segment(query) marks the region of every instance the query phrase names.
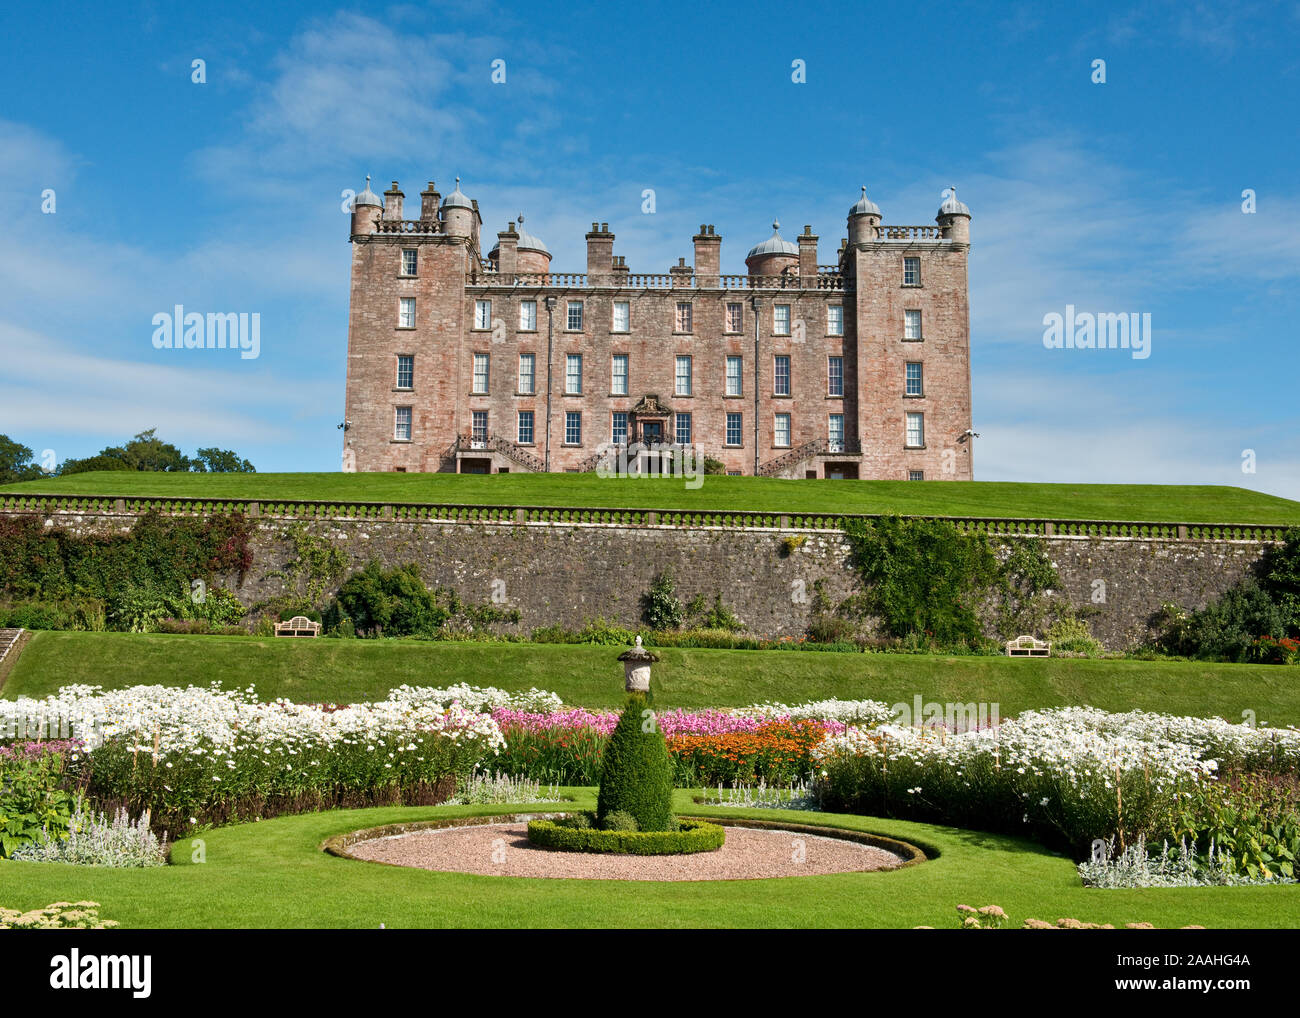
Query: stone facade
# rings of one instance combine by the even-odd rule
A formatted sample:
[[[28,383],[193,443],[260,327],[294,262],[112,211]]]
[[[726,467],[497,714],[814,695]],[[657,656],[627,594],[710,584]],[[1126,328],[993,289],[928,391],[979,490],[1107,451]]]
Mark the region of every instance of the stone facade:
[[[345,471],[592,471],[611,443],[680,445],[721,462],[729,473],[793,477],[971,479],[968,435],[971,422],[967,272],[970,212],[953,198],[945,202],[933,226],[885,226],[866,194],[851,210],[836,264],[818,265],[818,238],[807,225],[794,242],[774,236],[750,249],[745,276],[721,274],[721,237],[706,223],[693,238],[693,266],[682,258],[664,274],[633,274],[606,223],[592,223],[584,273],[552,272],[547,245],[524,230],[523,217],[497,234],[496,247],[483,256],[478,204],[461,193],[459,184],[443,199],[432,182],[421,194],[420,219],[404,219],[404,195],[395,181],[382,201],[368,189],[357,197],[351,225],[352,263],[343,463]],[[729,357],[740,372],[729,383]]]
[[[803,635],[810,620],[818,582],[834,604],[859,590],[844,535],[837,531],[807,531],[802,547],[787,553],[783,539],[800,531],[565,524],[500,524],[337,519],[307,522],[308,529],[346,549],[353,569],[375,559],[391,567],[417,561],[427,585],[451,588],[471,604],[495,603],[521,611],[520,631],[556,624],[576,628],[597,617],[632,627],[640,622],[641,598],[661,571],[671,568],[684,603],[700,593],[710,602],[717,593],[753,633],[775,637]],[[1062,593],[1074,606],[1086,609],[1093,634],[1111,649],[1126,649],[1150,636],[1149,622],[1164,601],[1198,609],[1245,577],[1266,548],[1263,542],[1070,537],[1040,537],[1062,580]],[[240,586],[233,576],[222,578],[246,605],[287,593],[281,571],[294,555],[285,519],[259,518],[254,543],[254,565]],[[46,517],[46,526],[60,526],[79,534],[128,532],[137,520],[133,515],[55,515]]]

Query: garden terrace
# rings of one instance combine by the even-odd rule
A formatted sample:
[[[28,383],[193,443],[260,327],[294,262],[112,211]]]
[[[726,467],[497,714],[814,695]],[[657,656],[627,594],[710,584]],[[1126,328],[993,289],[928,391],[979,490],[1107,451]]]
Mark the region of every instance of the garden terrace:
[[[1204,486],[1051,484],[996,482],[934,483],[898,481],[800,480],[709,475],[702,486],[693,490],[663,478],[604,478],[591,474],[529,474],[489,475],[365,473],[189,474],[114,471],[67,475],[0,487],[0,512],[57,510],[114,511],[118,500],[167,500],[182,508],[210,502],[221,511],[240,511],[239,504],[256,503],[260,512],[295,503],[316,512],[330,504],[380,515],[386,506],[412,508],[446,507],[446,511],[482,507],[532,511],[597,509],[620,513],[662,512],[821,517],[886,514],[1016,522],[1040,533],[1050,522],[1059,534],[1065,524],[1086,528],[1161,524],[1177,536],[1177,526],[1208,528],[1300,526],[1300,503],[1240,487]]]

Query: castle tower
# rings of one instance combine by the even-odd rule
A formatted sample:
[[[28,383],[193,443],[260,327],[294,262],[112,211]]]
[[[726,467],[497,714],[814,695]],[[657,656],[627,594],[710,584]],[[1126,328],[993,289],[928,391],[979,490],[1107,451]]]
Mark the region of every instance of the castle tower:
[[[354,197],[351,221],[351,233],[354,236],[374,233],[374,225],[382,213],[383,209],[383,203],[379,196],[370,189],[370,176],[367,175],[365,189]]]
[[[881,212],[877,205],[867,197],[865,184],[861,189],[861,198],[848,212],[848,245],[855,245],[875,240],[876,232],[881,222]]]
[[[969,208],[956,198],[956,186],[950,186],[948,196],[942,204],[936,216],[936,220],[942,232],[942,236],[954,243],[970,244],[969,224],[971,216]]]
[[[471,201],[460,189],[460,178],[456,177],[455,190],[444,198],[441,205],[441,217],[443,225],[443,233],[450,236],[469,238],[473,236],[475,219],[477,214]]]

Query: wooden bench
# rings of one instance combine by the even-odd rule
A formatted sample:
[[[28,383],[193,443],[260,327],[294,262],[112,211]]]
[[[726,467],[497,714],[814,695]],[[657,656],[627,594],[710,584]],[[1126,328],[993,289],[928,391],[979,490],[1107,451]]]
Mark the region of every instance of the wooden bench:
[[[276,623],[274,629],[275,637],[318,637],[321,629],[321,623],[313,621],[303,616],[296,616],[287,621]]]
[[[1040,641],[1030,635],[1023,635],[1006,643],[1006,648],[1007,657],[1050,657],[1050,643]]]

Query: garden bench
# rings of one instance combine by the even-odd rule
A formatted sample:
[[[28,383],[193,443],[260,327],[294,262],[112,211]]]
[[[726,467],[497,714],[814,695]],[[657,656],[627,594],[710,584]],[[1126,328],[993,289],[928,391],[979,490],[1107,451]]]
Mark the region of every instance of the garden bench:
[[[287,621],[276,623],[274,627],[275,636],[298,637],[318,637],[321,629],[321,623],[313,621],[303,616],[296,616]]]
[[[1029,635],[1023,635],[1006,643],[1006,648],[1007,657],[1050,657],[1050,643],[1041,641]]]

